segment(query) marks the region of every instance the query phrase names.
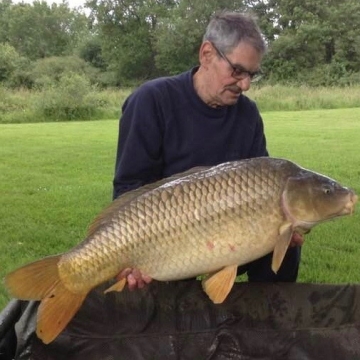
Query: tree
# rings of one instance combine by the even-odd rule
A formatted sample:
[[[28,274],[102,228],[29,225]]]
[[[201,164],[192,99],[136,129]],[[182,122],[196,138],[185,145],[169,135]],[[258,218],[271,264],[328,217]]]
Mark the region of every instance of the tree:
[[[198,64],[198,51],[207,25],[212,15],[220,9],[235,10],[243,9],[241,2],[228,0],[209,0],[205,1],[183,0],[177,3],[171,10],[166,18],[162,18],[154,32],[154,43],[156,51],[156,65],[159,70],[167,74],[176,74]]]
[[[102,44],[103,55],[109,65],[109,69],[115,70],[121,80],[136,78],[140,80],[164,74],[172,74],[183,70],[197,64],[198,48],[209,17],[218,9],[239,9],[241,5],[240,1],[228,0],[209,0],[205,1],[185,0],[125,0],[117,2],[112,2],[105,0],[89,0],[86,5],[92,10],[92,15],[99,26],[99,33]]]
[[[28,79],[28,58],[32,61],[54,57],[50,62],[61,63],[60,58],[71,55],[77,55],[97,69],[90,77],[104,86],[135,84],[146,79],[162,75],[176,74],[198,64],[198,51],[207,23],[214,12],[224,9],[249,12],[257,16],[259,25],[268,44],[269,51],[264,60],[263,67],[268,79],[326,85],[359,81],[360,75],[360,0],[205,0],[88,0],[86,5],[91,11],[90,17],[70,8],[65,0],[60,5],[54,4],[50,5],[42,0],[36,0],[31,4],[20,3],[15,4],[10,0],[0,0],[0,44],[4,45],[1,50],[0,77],[9,79],[9,69],[17,74],[10,82],[21,84]],[[15,69],[12,64],[17,56],[21,60]],[[33,69],[42,72],[38,61]]]
[[[272,4],[272,0],[267,1],[251,0],[243,0],[244,6],[247,10],[247,11],[256,16],[260,28],[268,44],[275,40],[281,32],[280,28],[276,25],[279,21],[279,14],[273,6]]]
[[[18,53],[14,47],[7,43],[0,43],[0,82],[8,86],[14,87],[15,86],[25,86],[29,83],[26,75],[29,65],[29,61]]]
[[[85,61],[89,63],[96,68],[100,69],[105,71],[107,67],[107,64],[104,59],[102,53],[101,43],[99,38],[98,36],[94,36],[84,41],[84,43],[80,45],[79,50],[79,56]]]
[[[16,67],[20,59],[20,55],[17,53],[16,49],[7,43],[3,43],[5,44],[0,44],[0,82],[2,82],[9,79],[12,73]]]
[[[104,59],[109,64],[108,69],[116,74],[119,85],[135,79],[141,80],[147,78],[158,75],[155,65],[155,52],[152,38],[154,30],[157,26],[158,18],[164,16],[171,7],[174,6],[175,1],[171,0],[126,0],[113,2],[105,0],[90,0],[85,4],[91,9],[93,18],[97,25],[101,41],[102,53]]]
[[[7,25],[7,33],[6,37],[9,43],[21,54],[32,60],[49,56],[59,56],[71,54],[83,32],[88,32],[87,28],[88,20],[85,15],[69,8],[66,1],[59,5],[54,3],[50,6],[44,1],[34,1],[32,5],[23,3],[12,5],[8,8],[7,13],[8,18]]]
[[[11,0],[0,0],[0,43],[3,43],[8,42],[8,27],[9,11],[11,7],[12,3]]]
[[[360,37],[359,25],[360,21],[360,3],[356,0],[320,0],[316,1],[310,0],[269,0],[269,7],[278,14],[278,18],[274,25],[278,34],[270,44],[270,51],[264,62],[265,69],[277,80],[294,80],[325,85],[335,83],[348,73],[359,70],[358,61],[354,60],[360,55],[359,49]]]

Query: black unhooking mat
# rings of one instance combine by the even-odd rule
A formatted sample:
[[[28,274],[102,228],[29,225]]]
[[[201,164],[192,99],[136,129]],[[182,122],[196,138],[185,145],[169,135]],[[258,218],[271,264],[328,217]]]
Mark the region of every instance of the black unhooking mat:
[[[253,283],[237,283],[224,303],[215,306],[202,291],[200,283],[194,280],[167,283],[153,282],[146,289],[130,292],[102,294],[106,286],[102,286],[91,293],[78,313],[57,339],[49,345],[44,345],[34,334],[36,303],[10,302],[0,315],[0,335],[3,341],[10,337],[16,321],[17,345],[15,359],[52,360],[149,360],[184,359],[199,360],[203,359],[282,360],[332,359],[337,360],[360,359],[360,285],[269,284]]]

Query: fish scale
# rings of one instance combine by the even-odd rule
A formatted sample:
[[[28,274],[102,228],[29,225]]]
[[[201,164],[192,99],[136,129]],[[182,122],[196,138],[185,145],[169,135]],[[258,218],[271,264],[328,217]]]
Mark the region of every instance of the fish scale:
[[[253,168],[251,172],[244,174],[231,169],[228,173],[212,178],[215,188],[215,192],[211,187],[208,178],[201,178],[195,183],[184,182],[182,185],[176,184],[173,196],[169,191],[169,186],[149,194],[137,202],[137,206],[131,208],[130,217],[125,211],[125,222],[130,224],[135,216],[139,220],[134,227],[138,230],[134,233],[120,232],[115,236],[120,239],[127,239],[129,243],[138,248],[143,247],[143,251],[137,250],[143,254],[148,253],[148,256],[134,256],[139,259],[130,264],[118,264],[112,259],[106,260],[114,264],[114,274],[124,265],[138,268],[153,277],[162,280],[163,275],[160,270],[170,270],[162,265],[162,260],[168,257],[172,257],[172,266],[177,269],[172,269],[172,274],[163,280],[169,280],[183,276],[192,276],[196,269],[192,269],[185,265],[193,265],[197,263],[213,262],[212,257],[228,256],[230,251],[227,245],[217,245],[219,251],[195,253],[196,256],[190,254],[179,259],[178,264],[174,259],[174,252],[184,251],[190,248],[199,247],[208,238],[220,239],[226,233],[235,234],[236,230],[231,230],[231,226],[226,228],[225,224],[231,222],[234,217],[241,213],[245,214],[252,210],[251,203],[243,202],[243,207],[238,206],[234,201],[235,183],[239,183],[246,187],[246,183],[251,182],[256,186],[252,188],[247,187],[247,193],[252,192],[250,198],[260,203],[259,194],[263,193],[264,183],[260,186],[259,176],[254,176],[253,171],[258,170]],[[209,231],[209,222],[201,221],[207,216],[211,223],[221,223],[222,226],[211,226]],[[166,238],[159,242],[161,229],[166,229]],[[164,219],[156,224],[153,217]],[[118,217],[120,222],[124,216],[120,213]],[[180,208],[183,204],[188,204],[188,208]],[[218,216],[209,218],[208,213]],[[159,215],[157,209],[164,209]],[[183,227],[187,230],[188,234],[184,234]],[[152,216],[147,220],[147,212]],[[218,201],[213,198],[221,199],[220,206]],[[162,248],[166,248],[167,252],[163,252]],[[249,180],[247,174],[252,175]],[[242,197],[238,196],[238,203]],[[189,259],[194,259],[198,261],[189,261]]]
[[[41,300],[38,316],[37,335],[46,343],[52,341],[72,318],[81,305],[89,291],[100,284],[116,277],[118,281],[106,291],[121,291],[127,280],[118,275],[123,271],[137,269],[143,274],[160,281],[178,280],[205,274],[211,274],[202,281],[204,290],[214,303],[221,303],[226,298],[235,280],[237,266],[248,263],[273,251],[272,268],[274,272],[278,271],[294,232],[304,233],[320,222],[353,213],[357,197],[353,191],[340,185],[334,180],[301,167],[288,160],[264,157],[226,163],[211,167],[197,168],[124,194],[101,213],[91,226],[87,237],[84,241],[66,253],[46,258],[24,266],[7,275],[5,282],[12,295],[22,299]]]

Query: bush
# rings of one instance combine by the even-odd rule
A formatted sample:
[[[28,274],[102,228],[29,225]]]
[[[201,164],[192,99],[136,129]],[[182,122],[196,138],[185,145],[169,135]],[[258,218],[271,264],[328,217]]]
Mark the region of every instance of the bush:
[[[13,112],[16,111],[23,111],[26,107],[23,100],[24,94],[24,93],[19,91],[15,92],[0,85],[0,115]]]
[[[130,92],[130,89],[111,89],[101,90],[97,87],[91,86],[86,78],[76,75],[68,75],[61,79],[60,86],[54,86],[51,82],[41,91],[37,90],[21,89],[16,90],[4,87],[0,85],[0,124],[11,123],[26,123],[77,120],[90,120],[113,119],[118,118],[121,110],[121,105]]]
[[[16,90],[10,89],[0,85],[0,123],[22,123],[33,122],[34,117],[35,119],[34,111],[31,100],[32,100],[32,95],[29,90],[25,89],[20,89]]]
[[[14,47],[7,43],[0,43],[0,82],[7,86],[12,88],[17,87],[27,86],[29,82],[28,76],[27,74],[30,62],[30,60],[24,57],[20,56]]]
[[[67,74],[75,74],[87,78],[91,84],[96,84],[99,70],[98,70],[88,64],[83,60],[76,56],[66,56],[62,57],[52,57],[36,60],[31,71],[31,77],[37,89],[48,88],[49,84],[53,83],[54,85]]]
[[[86,76],[72,73],[68,73],[60,77],[57,86],[51,83],[39,95],[36,104],[37,110],[41,116],[49,120],[73,120],[77,119],[81,120],[94,118],[98,109],[107,105],[105,100],[98,101],[96,94],[89,81]]]
[[[7,43],[3,44],[0,43],[0,82],[2,82],[6,81],[9,77],[11,73],[16,67],[16,65],[20,57],[20,56],[17,52],[14,47]]]
[[[332,62],[332,63],[319,66],[307,71],[302,74],[299,74],[299,79],[302,78],[304,82],[310,86],[322,86],[326,87],[333,86],[344,86],[349,85],[348,77],[350,74],[342,63]]]

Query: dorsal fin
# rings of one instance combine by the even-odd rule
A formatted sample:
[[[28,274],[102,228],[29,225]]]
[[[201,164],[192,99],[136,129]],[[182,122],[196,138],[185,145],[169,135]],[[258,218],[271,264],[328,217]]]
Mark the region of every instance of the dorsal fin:
[[[172,181],[176,180],[209,168],[208,166],[198,166],[185,171],[157,181],[153,183],[142,186],[134,190],[129,191],[120,196],[116,199],[97,216],[90,225],[88,231],[88,236],[92,235],[111,218],[114,213],[118,211],[118,209],[136,198],[161,186]]]

